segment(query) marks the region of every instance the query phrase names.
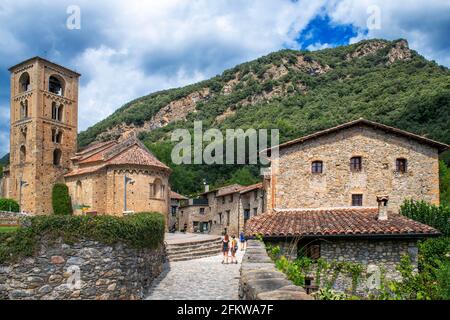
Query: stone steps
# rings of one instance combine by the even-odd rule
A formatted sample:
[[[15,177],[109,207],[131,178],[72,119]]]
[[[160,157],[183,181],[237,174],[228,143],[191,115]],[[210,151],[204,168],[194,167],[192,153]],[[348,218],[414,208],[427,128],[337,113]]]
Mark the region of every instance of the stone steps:
[[[170,262],[183,261],[197,259],[217,255],[221,253],[221,238],[214,238],[214,239],[198,241],[194,242],[187,242],[172,244],[168,244],[166,248],[168,260]]]

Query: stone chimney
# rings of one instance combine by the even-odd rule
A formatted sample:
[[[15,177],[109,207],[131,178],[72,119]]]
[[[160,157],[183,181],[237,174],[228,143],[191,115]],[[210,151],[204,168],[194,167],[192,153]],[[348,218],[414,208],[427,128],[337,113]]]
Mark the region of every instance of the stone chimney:
[[[383,221],[388,220],[388,206],[389,196],[377,196],[378,208],[378,220]]]
[[[210,188],[211,187],[207,184],[205,184],[205,192],[209,192]]]

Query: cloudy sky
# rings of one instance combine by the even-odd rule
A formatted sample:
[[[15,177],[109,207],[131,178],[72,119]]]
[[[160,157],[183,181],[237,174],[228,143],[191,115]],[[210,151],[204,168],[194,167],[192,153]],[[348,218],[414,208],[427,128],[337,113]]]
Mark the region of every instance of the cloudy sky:
[[[446,66],[450,66],[450,0],[413,0],[409,1],[375,0],[314,0],[166,0],[162,1],[124,0],[1,0],[0,8],[0,156],[9,150],[9,78],[8,67],[28,58],[38,55],[73,69],[82,74],[79,97],[79,129],[83,130],[109,115],[116,109],[130,100],[158,90],[185,85],[219,74],[225,69],[274,51],[286,48],[314,50],[346,44],[369,38],[407,39],[411,47],[426,57]],[[71,4],[80,8],[80,29],[68,28],[68,24],[76,27],[78,20],[73,19]]]

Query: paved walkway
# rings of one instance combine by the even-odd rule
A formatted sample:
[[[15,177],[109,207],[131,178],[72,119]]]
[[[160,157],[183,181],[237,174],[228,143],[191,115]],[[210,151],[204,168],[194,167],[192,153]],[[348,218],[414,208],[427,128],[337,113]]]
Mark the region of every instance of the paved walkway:
[[[166,269],[155,281],[147,299],[148,300],[237,300],[240,274],[240,263],[242,260],[243,252],[239,251],[237,255],[239,264],[221,264],[222,259],[222,255],[215,256],[187,261],[173,262],[166,264]]]
[[[174,233],[166,233],[165,236],[165,242],[170,245],[171,244],[177,244],[209,240],[220,239],[221,237],[217,235],[200,234],[190,233],[185,233],[178,232]]]

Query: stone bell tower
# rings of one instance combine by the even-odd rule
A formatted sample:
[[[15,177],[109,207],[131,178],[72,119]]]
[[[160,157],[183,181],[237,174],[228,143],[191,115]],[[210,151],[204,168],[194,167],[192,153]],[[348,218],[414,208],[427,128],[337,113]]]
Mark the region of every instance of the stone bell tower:
[[[70,169],[71,163],[70,158],[76,153],[77,144],[78,85],[80,74],[41,58],[35,57],[10,68],[11,76],[10,127],[10,170],[9,193],[10,197],[18,201],[23,211],[38,214],[49,214],[53,213],[51,197],[52,188],[55,183],[63,181],[63,175]]]

